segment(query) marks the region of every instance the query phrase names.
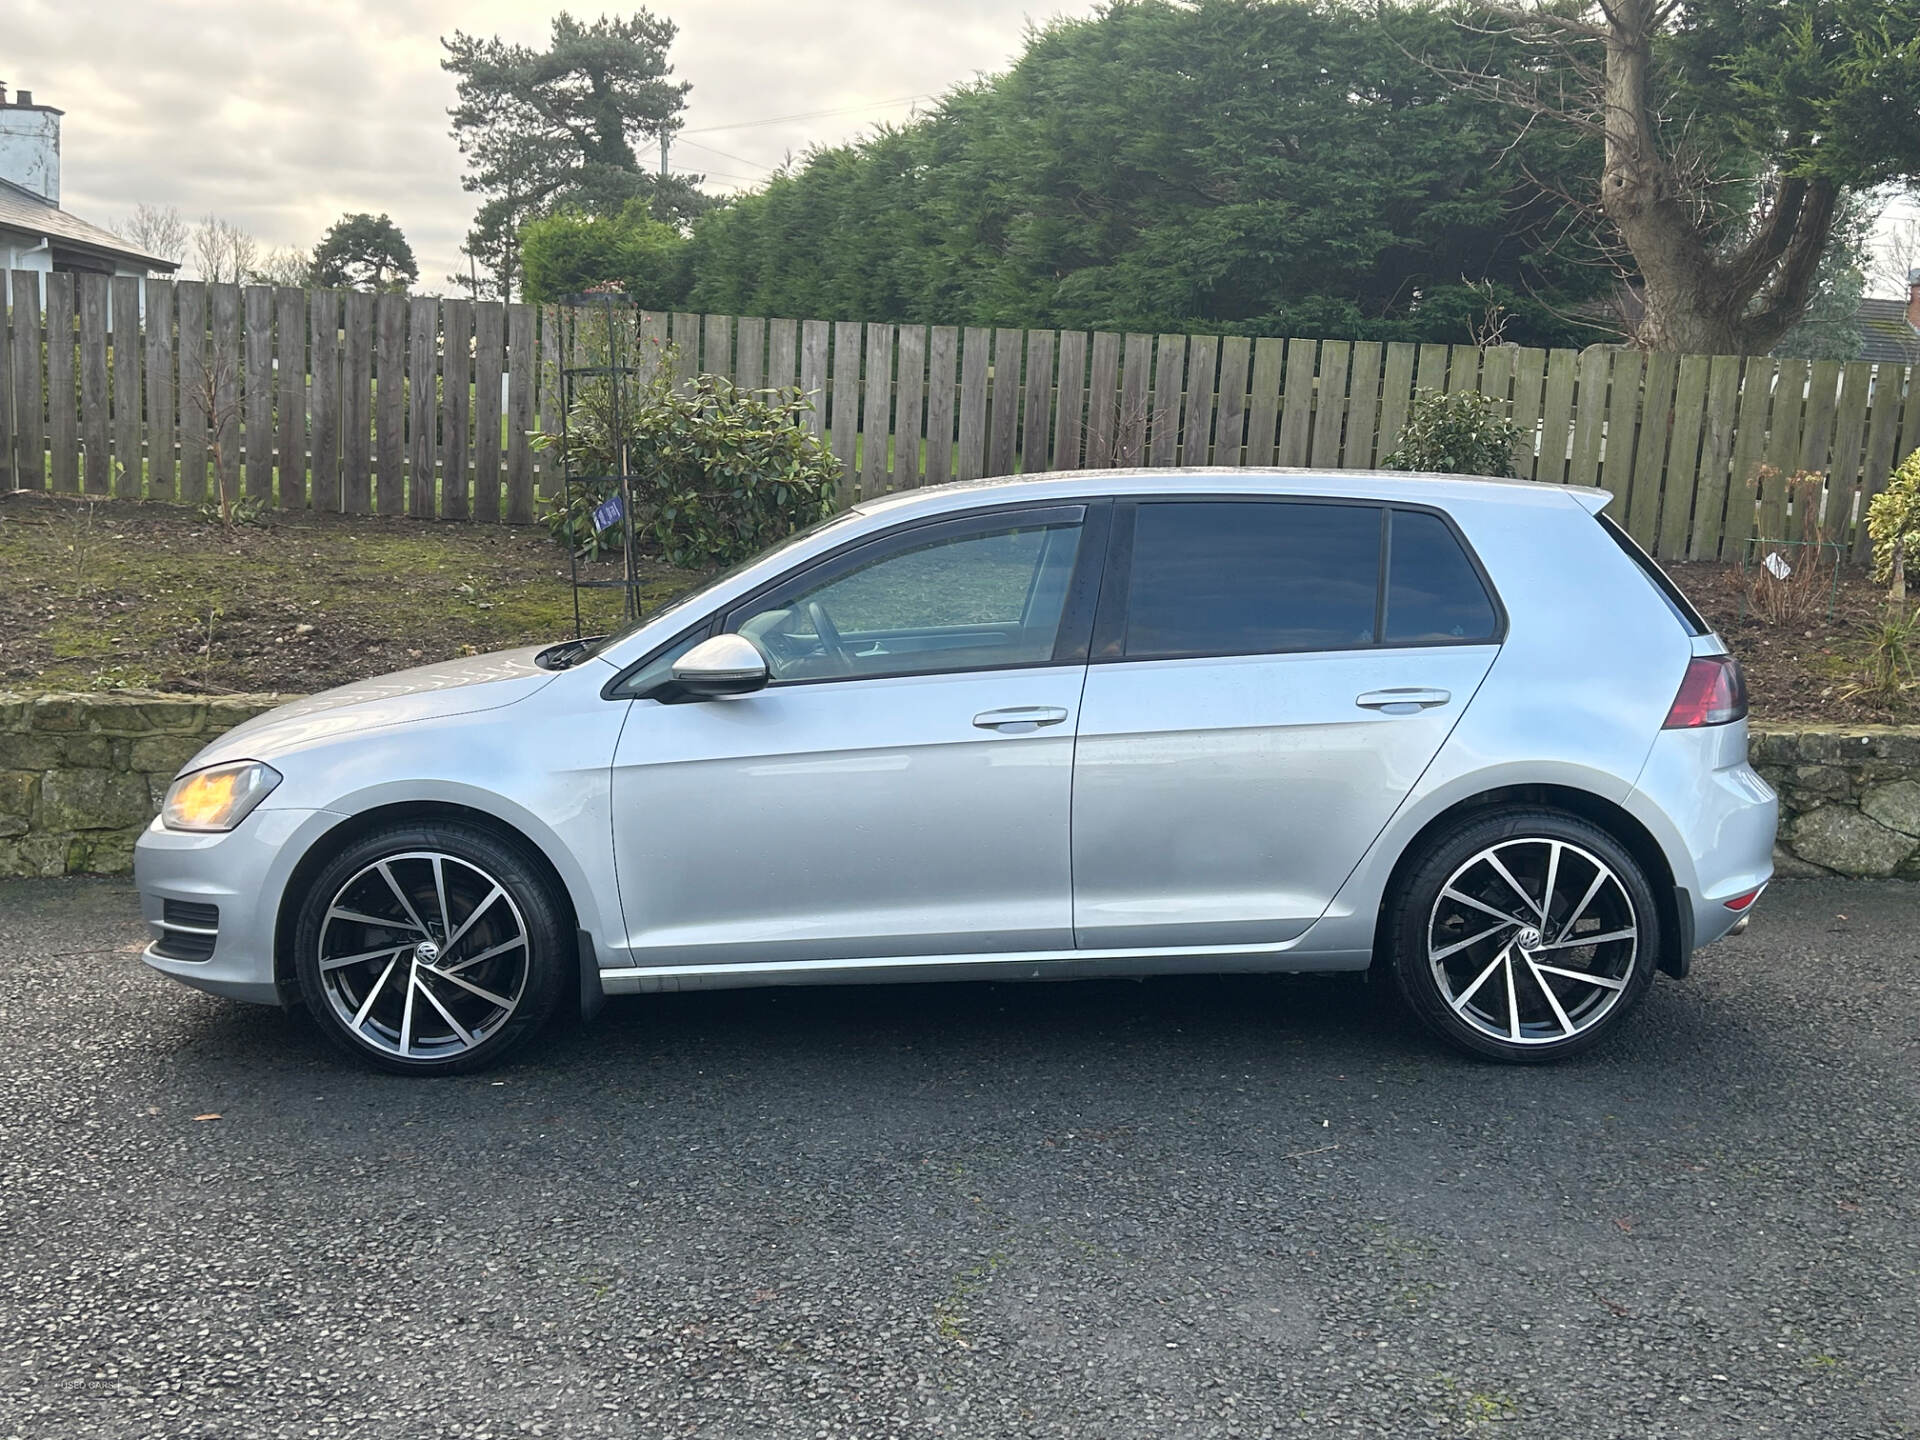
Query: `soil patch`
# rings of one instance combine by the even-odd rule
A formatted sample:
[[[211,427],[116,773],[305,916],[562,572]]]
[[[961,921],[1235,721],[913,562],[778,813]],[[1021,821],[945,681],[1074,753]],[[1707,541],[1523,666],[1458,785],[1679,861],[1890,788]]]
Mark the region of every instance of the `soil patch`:
[[[260,523],[228,530],[183,507],[121,501],[97,502],[19,493],[0,497],[0,690],[152,688],[194,693],[309,692],[420,663],[567,637],[575,632],[566,554],[542,529],[384,517],[270,513]],[[647,609],[701,578],[649,558],[641,567]],[[583,597],[584,632],[604,631],[620,621],[619,591],[598,591]],[[599,579],[618,573],[603,564],[590,572]]]
[[[1769,584],[1756,566],[1686,563],[1664,567],[1739,658],[1747,679],[1752,713],[1758,719],[1776,722],[1857,723],[1908,723],[1920,717],[1920,699],[1910,693],[1904,705],[1892,707],[1846,693],[1865,665],[1867,629],[1884,611],[1885,594],[1862,569],[1843,564],[1836,590],[1824,577],[1812,609],[1792,623],[1774,623],[1765,617],[1753,594],[1754,586]]]

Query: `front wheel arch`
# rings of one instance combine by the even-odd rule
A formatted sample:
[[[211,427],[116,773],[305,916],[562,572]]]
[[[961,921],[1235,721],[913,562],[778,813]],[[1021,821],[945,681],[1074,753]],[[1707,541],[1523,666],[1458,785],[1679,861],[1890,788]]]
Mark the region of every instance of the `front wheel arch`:
[[[1685,976],[1690,955],[1691,912],[1683,913],[1672,868],[1661,845],[1643,823],[1617,803],[1589,791],[1553,784],[1518,784],[1487,790],[1463,799],[1435,815],[1404,845],[1382,891],[1374,928],[1372,971],[1381,975],[1389,963],[1386,914],[1414,868],[1429,851],[1437,837],[1463,823],[1476,812],[1503,806],[1526,805],[1564,812],[1597,826],[1628,850],[1646,872],[1653,889],[1664,949],[1656,959],[1657,969],[1678,978]]]
[[[314,839],[291,872],[281,894],[275,923],[274,970],[276,987],[284,1000],[299,1002],[300,989],[295,967],[294,934],[301,905],[317,874],[343,849],[371,832],[394,824],[440,820],[455,821],[485,830],[520,849],[540,870],[567,911],[569,925],[578,933],[579,908],[563,876],[538,843],[511,824],[488,812],[445,801],[408,801],[379,806],[351,816]],[[587,993],[586,980],[597,982],[597,975],[586,974],[586,967],[597,965],[589,946],[578,947],[583,995]]]

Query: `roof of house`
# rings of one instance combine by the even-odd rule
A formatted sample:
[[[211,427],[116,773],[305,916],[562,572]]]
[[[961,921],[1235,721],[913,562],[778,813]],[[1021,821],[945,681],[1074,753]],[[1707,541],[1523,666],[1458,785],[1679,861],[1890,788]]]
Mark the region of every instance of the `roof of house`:
[[[1920,334],[1908,320],[1909,300],[1869,298],[1861,301],[1856,312],[1856,322],[1861,333],[1862,345],[1859,359],[1863,361],[1909,365],[1920,364]]]
[[[86,222],[50,203],[30,190],[0,178],[0,227],[26,231],[74,247],[110,255],[150,269],[170,272],[179,268],[178,262],[144,254],[110,231]]]

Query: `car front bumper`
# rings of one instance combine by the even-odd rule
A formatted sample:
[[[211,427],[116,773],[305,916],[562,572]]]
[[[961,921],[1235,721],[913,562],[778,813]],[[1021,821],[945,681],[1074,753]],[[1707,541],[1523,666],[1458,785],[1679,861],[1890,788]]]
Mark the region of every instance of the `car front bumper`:
[[[168,830],[156,819],[135,845],[134,874],[143,914],[154,939],[143,955],[148,965],[190,986],[232,999],[277,1006],[289,1002],[276,979],[276,936],[281,899],[293,867],[317,837],[345,817],[327,811],[264,808],[248,816],[235,830],[224,833],[193,833]],[[187,908],[192,924],[183,923],[179,909],[169,922],[168,900]],[[201,958],[182,958],[178,951],[207,951],[207,929],[212,929],[210,953]],[[217,908],[217,920],[210,927],[203,921],[205,905]]]

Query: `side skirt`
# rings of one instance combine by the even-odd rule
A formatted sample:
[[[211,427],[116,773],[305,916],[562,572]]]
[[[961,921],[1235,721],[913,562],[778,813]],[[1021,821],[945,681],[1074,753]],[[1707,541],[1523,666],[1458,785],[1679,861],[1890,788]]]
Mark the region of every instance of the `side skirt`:
[[[1226,946],[1200,949],[1132,949],[1093,954],[1077,951],[1060,951],[766,962],[739,962],[605,968],[598,973],[605,994],[645,993],[783,985],[942,982],[962,980],[1035,981],[1101,978],[1141,978],[1158,975],[1225,973],[1298,973],[1366,970],[1372,955],[1365,951],[1293,954],[1290,944]]]

